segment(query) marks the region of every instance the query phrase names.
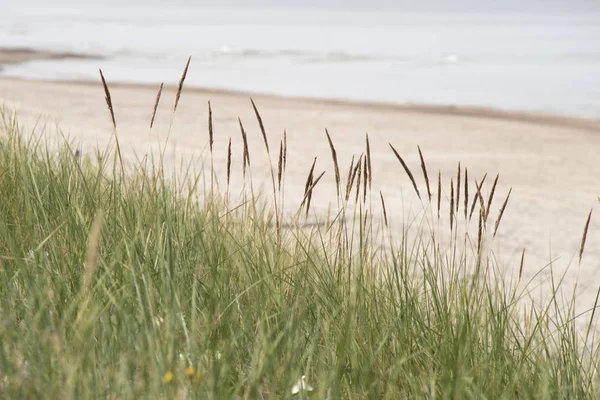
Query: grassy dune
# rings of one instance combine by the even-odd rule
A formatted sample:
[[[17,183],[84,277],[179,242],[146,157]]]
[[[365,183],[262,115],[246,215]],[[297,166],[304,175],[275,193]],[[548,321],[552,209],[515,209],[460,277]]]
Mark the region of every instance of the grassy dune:
[[[458,181],[450,201],[451,219],[480,218],[477,237],[454,235],[449,245],[425,229],[417,240],[409,240],[407,233],[390,232],[385,222],[375,226],[367,199],[371,166],[368,147],[347,174],[338,168],[334,143],[330,143],[338,190],[339,215],[326,225],[302,226],[302,217],[310,206],[311,192],[318,184],[319,176],[311,167],[305,187],[305,201],[296,218],[287,221],[280,209],[284,199],[285,143],[272,156],[272,193],[259,200],[249,187],[243,201],[234,206],[212,178],[210,197],[198,183],[202,177],[190,177],[176,185],[160,166],[160,157],[144,159],[139,164],[123,166],[118,145],[81,158],[67,143],[58,151],[49,151],[36,135],[20,133],[14,118],[4,113],[0,145],[0,390],[3,398],[126,398],[269,399],[289,398],[482,399],[567,399],[598,397],[598,349],[591,332],[577,332],[572,303],[551,295],[543,305],[529,300],[527,283],[502,279],[500,269],[481,242],[492,237],[499,221],[487,221],[492,200],[473,188],[468,199]],[[432,216],[441,208],[434,178],[419,195],[432,198]],[[305,390],[296,383],[305,375]],[[560,292],[559,276],[552,290]],[[263,130],[265,146],[271,157],[266,134]],[[415,172],[405,167],[412,182]],[[589,313],[590,325],[594,323],[595,313]]]

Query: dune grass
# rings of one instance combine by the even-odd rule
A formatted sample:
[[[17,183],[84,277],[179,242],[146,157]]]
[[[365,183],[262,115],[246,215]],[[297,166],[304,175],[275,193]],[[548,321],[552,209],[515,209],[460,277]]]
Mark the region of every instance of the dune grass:
[[[0,144],[0,393],[6,398],[127,399],[139,398],[258,399],[302,398],[387,399],[581,399],[598,397],[598,346],[575,329],[574,309],[554,295],[541,305],[528,300],[523,285],[500,278],[499,268],[482,245],[493,195],[484,200],[480,181],[469,200],[468,174],[459,168],[450,206],[451,222],[461,217],[459,199],[464,203],[464,218],[480,204],[478,238],[453,236],[452,243],[443,245],[433,233],[422,231],[422,237],[410,241],[406,233],[388,234],[384,195],[379,193],[385,214],[383,226],[374,228],[366,199],[371,177],[368,136],[365,153],[352,162],[344,192],[335,147],[328,134],[341,212],[332,224],[302,227],[300,219],[285,222],[276,205],[283,203],[286,145],[280,142],[277,169],[272,169],[273,199],[261,205],[252,195],[234,208],[216,192],[208,199],[191,177],[186,184],[174,185],[161,168],[145,168],[147,161],[124,172],[119,147],[80,158],[67,143],[57,152],[49,152],[42,143],[22,134],[12,119],[4,115]],[[303,206],[309,209],[311,193],[320,179],[312,166],[306,182]],[[436,198],[440,215],[440,187],[432,193],[423,154],[419,151],[429,199]],[[394,147],[390,146],[418,192],[416,180]],[[377,248],[372,230],[380,231],[386,245]],[[244,172],[251,159],[244,148]],[[303,375],[306,385],[296,385]]]

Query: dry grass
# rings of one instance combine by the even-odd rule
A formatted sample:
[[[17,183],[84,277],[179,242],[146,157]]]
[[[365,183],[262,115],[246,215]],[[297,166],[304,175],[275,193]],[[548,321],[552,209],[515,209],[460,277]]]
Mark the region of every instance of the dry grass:
[[[451,232],[453,231],[454,213],[455,213],[454,208],[455,201],[454,194],[454,184],[453,179],[451,179],[450,194],[450,205],[449,210],[450,216],[450,228]]]
[[[231,138],[229,138],[227,152],[227,169],[226,173],[227,179],[227,186],[229,192],[229,190],[231,174],[232,152],[231,147]]]
[[[282,139],[280,142],[280,145],[278,159],[278,165],[277,170],[278,170],[277,174],[278,190],[281,191],[281,187],[283,170],[283,164],[284,148],[284,144]]]
[[[114,129],[116,129],[116,122],[113,105],[111,95],[107,84],[102,71],[100,68],[99,71],[104,91],[105,95],[105,101],[107,105],[111,118],[112,124]]]
[[[476,204],[480,205],[477,239],[477,248],[480,253],[485,230],[499,179],[498,173],[491,186],[490,193],[486,204],[482,192],[487,176],[487,172],[479,183],[475,181],[476,191],[469,210],[469,177],[468,170],[465,166],[463,176],[460,160],[457,167],[456,181],[450,178],[450,191],[449,224],[452,233],[457,223],[457,216],[460,209],[462,184],[464,181],[464,192],[463,203],[465,220],[470,220],[475,212]],[[352,156],[346,182],[345,203],[349,201],[352,190],[355,190],[354,201],[363,214],[363,205],[367,206],[367,198],[372,185],[371,145],[368,134],[365,134],[365,153],[361,153],[357,160]],[[284,196],[282,192],[283,178],[287,161],[287,135],[284,130],[283,138],[280,142],[277,163],[277,180],[271,167],[271,173],[276,223],[279,237],[282,221],[278,204],[278,192],[279,202],[283,203]],[[313,190],[325,173],[324,171],[315,180],[315,170],[317,158],[315,157],[306,180],[301,208],[306,205],[305,216],[309,215]],[[325,130],[333,164],[337,198],[340,199],[341,191],[341,179],[338,155],[329,131]],[[250,155],[247,134],[240,118],[238,118],[243,144],[242,167],[242,178],[246,180],[247,170],[250,166]],[[254,100],[249,99],[257,120],[270,165],[272,165],[270,149],[267,134],[262,117]],[[208,101],[208,125],[209,147],[211,155],[211,189],[214,173],[213,157],[214,135],[212,102]],[[391,150],[402,166],[416,194],[421,199],[420,191],[412,172],[403,158],[390,142]],[[100,74],[106,102],[114,129],[116,129],[116,122],[111,94],[101,69]],[[421,169],[429,201],[432,195],[426,162],[421,147],[417,146]],[[231,138],[229,138],[227,149],[226,181],[228,194],[231,182],[232,148]],[[183,86],[191,60],[189,56],[177,88],[175,98],[174,111],[177,109]],[[496,235],[512,192],[511,187],[500,209],[499,214],[495,222],[492,237]],[[151,114],[150,126],[152,129],[164,84],[160,84]],[[442,178],[440,170],[438,176],[437,205],[437,215],[440,220],[442,193]],[[591,217],[591,211],[585,226],[578,257],[581,261]],[[384,224],[388,226],[388,217],[383,194],[380,190],[380,198],[383,209]],[[358,201],[362,197],[362,204]]]
[[[338,199],[340,196],[341,184],[340,177],[340,173],[337,155],[337,153],[334,145],[327,129],[325,129],[326,134],[331,153],[334,167],[335,178],[337,195]],[[367,137],[367,144],[368,142],[368,135]]]
[[[460,205],[460,201],[461,181],[461,165],[459,161],[458,163],[456,191],[456,200],[455,204],[456,208],[456,213],[460,212],[459,211]]]
[[[499,174],[497,174],[492,185],[492,186],[488,200],[487,205],[485,208],[485,220],[487,223],[487,221],[493,200],[495,192],[499,178]]]
[[[188,58],[182,74],[179,81],[177,88],[173,110],[174,115],[176,111],[179,103],[184,84],[188,71],[191,60],[191,56]]]
[[[164,83],[161,83],[157,92],[157,93],[154,104],[150,122],[150,129],[152,129],[154,124],[156,114],[160,100],[162,93]]]
[[[590,223],[593,210],[590,210],[589,214],[588,215],[584,229],[580,246],[579,255],[579,263],[581,263],[582,258],[585,247],[588,231]]]
[[[508,193],[501,207],[497,220],[496,219],[493,235],[495,237],[499,226],[503,215],[508,203],[510,196],[512,192],[512,188],[511,188]]]
[[[468,213],[469,193],[469,189],[468,170],[469,169],[465,168],[464,185],[464,217],[467,221]]]
[[[380,197],[382,206],[384,221],[386,227],[389,227],[388,223],[387,212],[383,195],[383,194],[380,190]]]
[[[487,177],[487,172],[482,179],[480,183],[475,182],[476,188],[476,193],[472,203],[471,208],[469,215],[469,219],[471,219],[475,209],[478,199],[482,210],[486,210],[483,202],[483,198],[481,193],[481,189]]]
[[[424,177],[425,182],[429,201],[431,201],[432,194],[430,188],[430,184],[427,170],[426,165],[420,146],[417,146],[420,159],[422,172]]]
[[[441,181],[441,171],[438,171],[438,181],[437,200],[437,214],[438,220],[440,219],[441,199],[442,188]]]
[[[346,183],[345,198],[346,203],[349,199],[350,194],[352,186],[352,183],[354,175],[354,154],[353,156],[349,167],[348,174]]]
[[[242,162],[243,168],[243,178],[245,182],[246,175],[246,171],[247,167],[250,167],[250,160],[247,136],[240,118],[238,118],[238,120],[242,137],[243,143],[243,158]]]
[[[520,281],[521,280],[524,266],[525,255],[526,249],[523,249],[522,251],[520,263],[519,269],[519,273],[518,277]]]
[[[421,198],[416,182],[412,173],[403,159],[393,146],[392,147],[391,142],[389,145],[396,157],[400,162],[404,169],[411,182],[416,193],[419,198],[420,200]]]
[[[355,203],[358,203],[360,192],[361,183],[361,179],[364,162],[364,153],[359,157],[359,161],[357,164],[356,181],[356,188]]]
[[[366,147],[367,167],[367,171],[368,177],[369,189],[371,189],[372,185],[372,171],[371,154],[371,150],[369,138],[368,134],[366,134]]]

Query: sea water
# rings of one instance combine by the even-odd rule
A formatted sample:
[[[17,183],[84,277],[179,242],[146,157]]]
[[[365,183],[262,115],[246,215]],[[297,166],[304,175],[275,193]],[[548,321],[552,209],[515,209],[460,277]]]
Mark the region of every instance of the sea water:
[[[600,1],[544,2],[527,8],[528,1],[514,2],[512,7],[494,7],[491,1],[472,2],[456,9],[429,1],[427,7],[410,7],[410,2],[372,1],[362,6],[355,1],[328,0],[287,4],[285,0],[275,3],[256,2],[201,2],[189,0],[159,1],[24,0],[7,2],[0,3],[0,47],[22,47],[98,55],[103,59],[34,62],[4,67],[1,75],[41,79],[80,80],[98,80],[98,68],[102,68],[108,82],[177,83],[188,56],[193,58],[185,84],[192,86],[294,96],[382,102],[490,107],[504,109],[592,117],[600,117]],[[489,7],[474,7],[487,2]]]

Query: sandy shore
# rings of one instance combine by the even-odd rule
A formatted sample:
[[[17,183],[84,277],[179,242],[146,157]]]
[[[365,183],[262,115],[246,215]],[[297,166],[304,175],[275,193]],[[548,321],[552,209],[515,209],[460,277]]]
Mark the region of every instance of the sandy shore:
[[[264,120],[275,165],[280,138],[286,129],[289,150],[286,183],[286,209],[290,213],[301,199],[307,174],[313,159],[317,157],[316,172],[328,171],[314,193],[315,212],[324,213],[335,196],[333,167],[324,129],[328,128],[336,147],[344,180],[351,158],[365,151],[365,133],[369,132],[373,162],[373,214],[380,216],[379,191],[384,194],[392,223],[400,231],[422,208],[409,181],[387,144],[392,143],[414,172],[422,194],[427,192],[420,172],[417,145],[423,150],[430,176],[437,178],[438,170],[442,173],[444,198],[450,198],[450,179],[456,180],[458,162],[468,168],[471,197],[475,190],[474,182],[488,172],[488,184],[500,173],[500,179],[490,218],[495,218],[510,187],[514,190],[493,246],[498,262],[505,267],[507,275],[516,274],[522,248],[527,248],[524,279],[530,278],[552,261],[555,277],[566,272],[565,285],[572,288],[577,279],[578,310],[591,308],[600,280],[600,209],[592,218],[583,263],[579,266],[576,257],[585,221],[591,208],[600,208],[600,121],[469,108],[384,105],[286,98],[252,95]],[[209,99],[213,110],[215,137],[215,169],[220,180],[224,181],[228,139],[232,139],[233,161],[232,194],[241,186],[240,169],[242,142],[237,118],[241,117],[249,136],[254,185],[269,189],[268,160],[248,94],[184,88],[169,138],[167,162],[179,168],[182,158],[200,169],[199,157],[207,154],[208,139],[207,126]],[[57,135],[57,127],[86,151],[106,146],[112,135],[111,121],[104,102],[104,94],[100,83],[47,82],[0,78],[0,104],[17,111],[20,123],[30,129],[44,121],[48,136]],[[110,83],[120,141],[129,159],[142,155],[150,148],[157,150],[157,139],[164,143],[172,116],[174,87],[165,87],[153,131],[149,131],[149,122],[158,87]],[[443,211],[443,229],[447,229],[447,205]],[[546,269],[537,278],[549,279],[551,269]],[[486,184],[483,191],[487,195],[491,185]]]

